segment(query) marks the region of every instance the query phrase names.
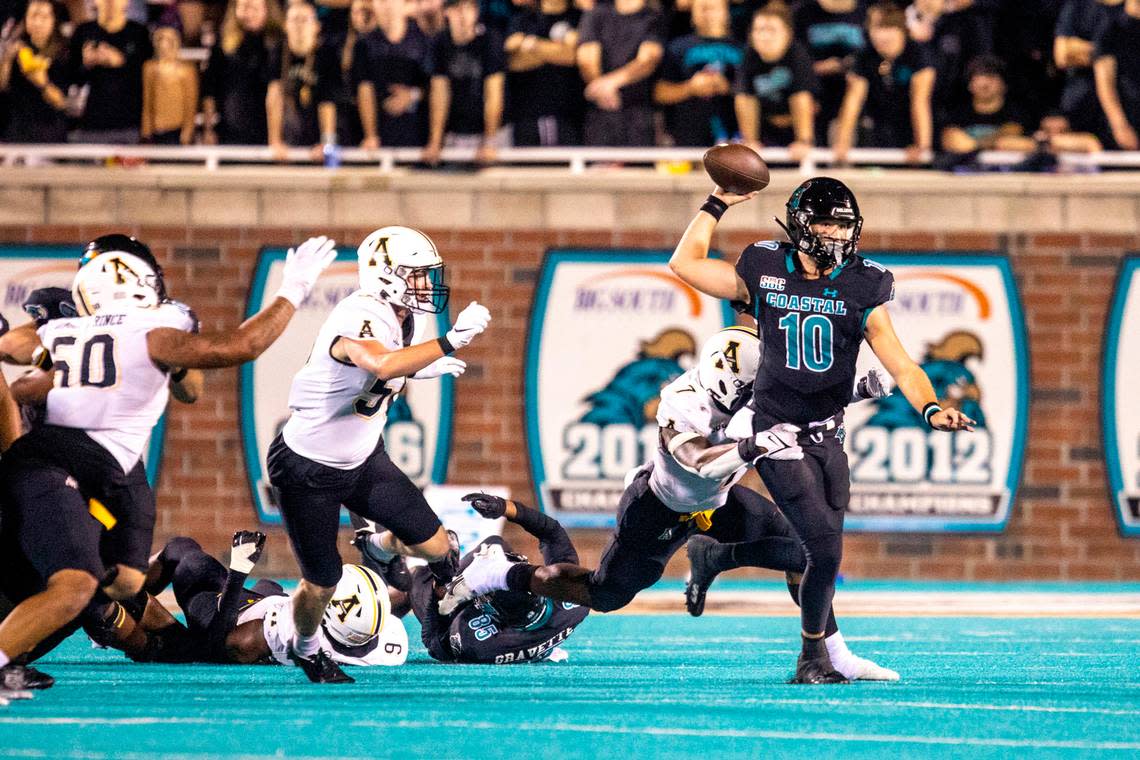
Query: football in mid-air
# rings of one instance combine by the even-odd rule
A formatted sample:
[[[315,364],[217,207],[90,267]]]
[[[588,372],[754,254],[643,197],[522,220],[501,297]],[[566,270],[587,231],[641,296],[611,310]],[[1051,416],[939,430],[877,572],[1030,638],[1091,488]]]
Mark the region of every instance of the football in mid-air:
[[[743,144],[720,144],[707,150],[703,157],[703,165],[710,178],[721,188],[731,193],[741,195],[764,189],[770,183],[770,173],[767,165],[756,151]]]

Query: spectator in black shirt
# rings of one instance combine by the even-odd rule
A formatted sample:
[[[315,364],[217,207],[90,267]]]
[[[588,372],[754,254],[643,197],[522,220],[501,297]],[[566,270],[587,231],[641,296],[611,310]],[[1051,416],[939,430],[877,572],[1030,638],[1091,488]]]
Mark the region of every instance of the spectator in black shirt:
[[[328,44],[338,64],[340,76],[338,85],[335,89],[336,99],[336,116],[338,144],[354,146],[361,143],[363,135],[356,95],[356,88],[352,80],[352,75],[355,47],[358,40],[376,29],[376,20],[372,0],[352,0],[349,10],[349,26],[345,35]]]
[[[1005,150],[1024,150],[1026,146],[1025,137],[1029,129],[1029,121],[1022,107],[1008,99],[1003,62],[995,56],[987,55],[972,60],[967,70],[967,83],[969,99],[952,111],[941,134],[941,142],[944,151],[955,154],[965,154],[984,149]]]
[[[149,33],[145,27],[126,18],[127,0],[97,0],[97,20],[77,26],[71,41],[71,59],[77,81],[86,82],[90,87],[84,112],[79,122],[79,128],[70,138],[76,142],[122,144],[138,143],[142,111],[142,71],[144,63],[154,54]]]
[[[0,65],[0,90],[5,94],[8,113],[3,135],[3,142],[26,143],[54,143],[67,141],[66,94],[70,75],[66,42],[59,32],[53,4],[47,0],[31,0],[25,11],[22,34],[5,49]]]
[[[863,0],[803,0],[793,17],[793,28],[797,38],[806,48],[813,61],[813,70],[818,78],[819,86],[815,129],[817,137],[822,141],[826,139],[829,126],[836,117],[846,89],[846,75],[851,69],[855,55],[865,47],[866,43],[863,32],[865,20],[865,8]]]
[[[272,89],[269,104],[269,143],[277,159],[284,159],[286,146],[310,146],[314,160],[320,158],[323,144],[336,142],[336,93],[339,83],[339,73],[334,49],[319,46],[321,25],[317,18],[317,8],[305,0],[291,0],[285,18],[285,44],[282,55],[281,87]]]
[[[837,161],[844,162],[854,141],[856,128],[862,113],[867,128],[859,143],[869,147],[892,148],[906,147],[909,163],[919,163],[923,152],[932,148],[933,124],[931,99],[935,77],[933,64],[924,46],[908,39],[904,12],[891,3],[879,3],[869,9],[867,30],[871,45],[859,53],[847,78],[847,91],[842,105],[833,147]]]
[[[276,0],[230,0],[221,29],[219,42],[212,50],[203,82],[204,141],[208,144],[266,145],[268,141],[268,106],[271,99],[280,97],[282,16]]]
[[[646,7],[646,0],[614,0],[613,4],[598,4],[583,16],[579,32],[578,67],[586,84],[585,95],[588,102],[585,125],[585,141],[587,145],[650,146],[656,142],[652,103],[652,78],[663,56],[663,20],[659,11]]]
[[[1125,150],[1139,150],[1140,146],[1136,131],[1140,130],[1140,0],[1125,0],[1123,14],[1107,27],[1096,42],[1094,67],[1097,94],[1117,148]]]
[[[750,48],[746,53],[735,83],[735,110],[742,138],[756,147],[767,145],[789,147],[795,160],[800,161],[814,145],[814,115],[816,107],[815,93],[818,87],[811,60],[806,50],[793,38],[790,15],[783,3],[772,3],[757,11],[754,17],[750,35]]]
[[[581,15],[571,6],[570,0],[538,0],[537,7],[516,8],[505,44],[508,61],[507,89],[513,144],[519,146],[552,146],[581,144],[584,105],[583,85],[577,66],[578,23]]]
[[[406,14],[405,0],[375,0],[374,5],[378,28],[358,40],[353,57],[353,81],[356,87],[363,133],[362,148],[375,149],[382,145],[394,147],[426,146],[428,128],[427,107],[423,102],[433,68],[430,38]]]
[[[1053,55],[1056,68],[1063,73],[1064,80],[1059,107],[1073,128],[1096,133],[1103,139],[1108,137],[1107,124],[1097,99],[1096,86],[1092,68],[1095,42],[1119,15],[1123,4],[1121,0],[1065,0],[1056,24]]]
[[[438,164],[446,133],[449,145],[477,145],[476,161],[483,164],[493,163],[502,122],[506,63],[502,38],[498,33],[483,27],[479,22],[479,0],[448,0],[446,7],[447,27],[437,41],[435,55],[435,72],[431,78],[429,140],[424,152],[424,162],[433,165]]]
[[[934,28],[934,35],[930,45],[935,58],[936,76],[934,100],[936,111],[936,121],[950,111],[956,111],[965,106],[965,95],[967,88],[966,68],[968,63],[979,56],[993,53],[994,45],[992,20],[984,7],[973,0],[944,0],[944,12],[939,16]]]
[[[672,107],[667,119],[669,131],[678,146],[707,146],[727,141],[737,135],[732,87],[744,56],[744,47],[729,38],[729,15],[728,0],[694,0],[690,11],[695,33],[675,39],[668,44],[661,76],[655,87],[655,99],[659,104]]]

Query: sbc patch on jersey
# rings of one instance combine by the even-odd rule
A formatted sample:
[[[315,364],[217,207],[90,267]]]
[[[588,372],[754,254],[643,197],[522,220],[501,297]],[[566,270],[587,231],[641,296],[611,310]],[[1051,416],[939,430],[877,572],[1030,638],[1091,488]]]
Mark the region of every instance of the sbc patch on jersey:
[[[915,256],[883,254],[873,256],[895,274],[896,294],[886,307],[903,346],[929,376],[942,407],[956,407],[977,422],[975,432],[933,432],[897,389],[885,399],[852,404],[846,411],[846,446],[853,482],[847,527],[857,530],[906,531],[1001,531],[1008,522],[1025,452],[1028,417],[1029,370],[1026,329],[1008,258],[991,255],[945,255]],[[860,376],[878,361],[869,349],[861,353],[857,371]]]
[[[77,271],[82,243],[71,246],[0,246],[0,310],[9,320],[12,326],[22,325],[29,317],[23,316],[23,304],[33,292],[41,288],[56,287],[69,289]],[[154,427],[143,454],[148,478],[151,484],[157,483],[162,456],[165,426],[165,413]],[[101,377],[102,367],[89,366],[87,375],[84,375],[84,359],[88,363],[99,357],[99,351],[77,347],[80,359],[76,378],[91,377],[97,380]],[[0,368],[9,384],[26,371],[26,367],[4,364]]]
[[[301,306],[280,338],[255,362],[243,364],[240,375],[241,425],[246,465],[259,518],[265,523],[279,523],[281,519],[274,490],[270,487],[264,465],[270,444],[289,417],[288,397],[293,378],[306,361],[317,334],[337,303],[359,288],[355,251],[340,251],[337,260],[323,273],[310,296]],[[450,375],[437,380],[409,383],[389,404],[383,438],[389,456],[418,486],[444,482],[450,445],[453,384]],[[263,249],[259,256],[246,314],[251,316],[269,303],[281,283],[286,249]],[[422,340],[431,340],[446,331],[449,325],[447,314],[426,321],[428,327]],[[359,326],[360,337],[367,338],[383,326],[362,317]]]
[[[596,250],[554,250],[546,255],[535,296],[526,355],[525,408],[530,465],[541,507],[570,527],[611,527],[627,473],[650,459],[658,439],[656,416],[661,388],[693,364],[702,340],[733,321],[729,303],[703,295],[681,282],[667,267],[670,251]]]
[[[1121,532],[1126,535],[1140,535],[1140,399],[1136,392],[1137,379],[1140,375],[1140,300],[1140,255],[1126,259],[1122,267],[1111,309],[1105,343],[1106,349],[1102,389],[1104,445],[1112,499],[1118,513]]]

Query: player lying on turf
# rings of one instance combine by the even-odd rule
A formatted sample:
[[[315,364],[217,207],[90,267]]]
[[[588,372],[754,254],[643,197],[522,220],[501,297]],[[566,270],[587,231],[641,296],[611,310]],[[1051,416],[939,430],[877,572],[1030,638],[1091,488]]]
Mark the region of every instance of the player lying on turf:
[[[798,573],[804,569],[807,560],[790,525],[771,501],[736,483],[753,463],[766,456],[790,460],[803,457],[794,429],[775,427],[739,442],[729,441],[724,430],[750,394],[760,352],[755,330],[736,326],[719,331],[703,345],[698,363],[663,389],[658,409],[659,443],[652,461],[635,472],[620,501],[616,531],[605,549],[598,568],[592,571],[570,562],[537,566],[509,559],[496,546],[489,547],[455,578],[439,607],[447,615],[462,602],[498,590],[525,591],[601,611],[618,610],[659,579],[669,559],[697,530],[724,543],[740,543],[737,559],[744,565]],[[852,679],[895,680],[899,675],[848,652],[830,615],[831,645]]]
[[[564,660],[566,655],[560,646],[586,617],[590,610],[574,603],[558,601],[526,591],[499,590],[469,600],[446,615],[439,612],[438,601],[445,589],[428,569],[419,566],[412,573],[411,598],[412,608],[421,625],[421,638],[430,655],[441,662],[500,664]],[[578,563],[578,555],[568,535],[558,522],[528,507],[484,493],[473,493],[462,497],[481,515],[489,519],[504,517],[537,538],[545,564]],[[461,559],[459,571],[469,566],[478,554],[492,548],[515,561],[526,562],[526,557],[516,553],[502,537],[494,536],[485,540]],[[357,544],[367,556],[377,534],[364,529],[357,532]]]
[[[189,538],[173,537],[151,561],[146,582],[147,597],[144,606],[117,603],[101,629],[86,629],[98,643],[120,649],[137,661],[158,662],[267,663],[292,664],[288,654],[292,630],[292,599],[277,582],[261,578],[249,589],[244,584],[260,557],[265,540],[264,534],[242,530],[234,534],[228,569]],[[401,592],[389,589],[375,573],[359,565],[346,565],[317,631],[323,646],[338,663],[346,665],[402,665],[407,658],[408,637],[399,617],[407,611],[407,596]],[[170,585],[187,622],[184,627],[155,597]]]

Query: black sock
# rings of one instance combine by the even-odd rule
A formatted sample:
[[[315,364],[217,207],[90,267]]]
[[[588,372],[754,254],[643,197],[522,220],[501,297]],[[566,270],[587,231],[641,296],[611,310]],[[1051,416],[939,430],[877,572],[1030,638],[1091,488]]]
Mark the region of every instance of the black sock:
[[[828,656],[824,637],[814,638],[802,635],[802,656],[806,659],[817,659]]]
[[[523,561],[512,566],[508,571],[506,575],[506,583],[508,590],[515,591],[530,592],[531,582],[538,568]]]
[[[833,609],[829,609],[825,627],[825,637],[829,637],[839,631],[835,617]],[[800,607],[800,587],[798,581],[794,582],[788,578],[787,580],[787,587],[792,598],[796,605]]]

